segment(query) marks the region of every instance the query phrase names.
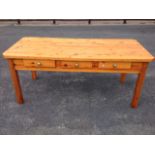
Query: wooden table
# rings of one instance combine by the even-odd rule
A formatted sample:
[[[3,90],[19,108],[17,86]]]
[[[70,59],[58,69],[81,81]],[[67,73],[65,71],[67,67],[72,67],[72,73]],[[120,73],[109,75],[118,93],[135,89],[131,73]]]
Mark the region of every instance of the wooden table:
[[[11,47],[3,53],[4,58],[8,60],[9,65],[12,79],[16,94],[17,102],[21,104],[24,102],[21,88],[18,73],[19,69],[20,70],[32,71],[32,80],[37,78],[36,71],[76,72],[96,72],[100,73],[104,72],[111,73],[120,73],[121,75],[120,82],[124,83],[126,76],[126,74],[131,73],[138,75],[131,105],[133,108],[137,108],[139,98],[141,93],[143,83],[148,65],[154,58],[139,42],[133,39],[78,39],[60,38],[28,37],[24,37]]]

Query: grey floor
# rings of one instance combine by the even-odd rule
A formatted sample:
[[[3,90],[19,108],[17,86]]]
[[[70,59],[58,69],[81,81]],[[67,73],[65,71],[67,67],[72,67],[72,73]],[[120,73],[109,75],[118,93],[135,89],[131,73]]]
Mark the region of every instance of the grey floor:
[[[139,102],[139,107],[135,110],[130,108],[130,103],[136,78],[136,75],[128,75],[125,85],[120,85],[119,80],[119,75],[115,74],[87,73],[62,73],[40,72],[38,80],[32,82],[30,72],[20,72],[21,82],[25,99],[25,105],[19,105],[16,103],[15,96],[11,81],[7,63],[2,57],[2,52],[5,50],[22,37],[27,36],[59,37],[104,38],[133,38],[139,40],[155,57],[155,26],[137,26],[131,26],[127,25],[118,26],[114,26],[62,26],[40,27],[12,26],[0,27],[0,109],[0,134],[155,134],[155,62],[150,64],[147,74],[146,79],[141,98]]]

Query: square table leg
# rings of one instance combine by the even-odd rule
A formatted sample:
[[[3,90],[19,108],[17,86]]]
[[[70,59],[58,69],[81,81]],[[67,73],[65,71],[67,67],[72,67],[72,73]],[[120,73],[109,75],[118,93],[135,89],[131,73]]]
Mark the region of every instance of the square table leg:
[[[18,72],[19,71],[15,70],[14,65],[12,60],[8,60],[10,71],[13,84],[14,88],[15,88],[16,98],[18,103],[21,104],[24,102],[23,95],[22,94],[22,90],[20,84],[18,73]]]
[[[32,75],[32,79],[35,80],[37,79],[37,75],[36,71],[31,71]]]
[[[131,104],[132,107],[135,108],[138,106],[138,101],[141,94],[142,89],[145,78],[146,71],[147,69],[148,63],[143,63],[143,66],[141,71],[138,75],[135,88],[133,98]]]
[[[124,84],[126,77],[126,73],[122,73],[120,79],[120,83],[123,84]]]

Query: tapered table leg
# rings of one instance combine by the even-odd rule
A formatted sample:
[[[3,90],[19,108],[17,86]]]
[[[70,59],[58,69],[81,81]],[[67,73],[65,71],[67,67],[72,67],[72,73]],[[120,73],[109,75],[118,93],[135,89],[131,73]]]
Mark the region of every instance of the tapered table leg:
[[[143,63],[143,66],[141,71],[138,75],[135,88],[133,98],[131,104],[132,107],[135,108],[138,106],[138,101],[141,94],[142,89],[145,78],[146,71],[147,69],[148,63]]]
[[[22,90],[20,84],[18,73],[18,72],[19,71],[15,70],[14,65],[12,60],[8,60],[10,71],[13,84],[14,88],[15,88],[16,98],[18,103],[21,104],[24,102],[23,95],[22,94]]]
[[[37,75],[36,71],[31,71],[32,75],[32,79],[35,80],[37,79]]]
[[[120,83],[123,84],[125,83],[126,75],[126,73],[122,73],[120,79]]]

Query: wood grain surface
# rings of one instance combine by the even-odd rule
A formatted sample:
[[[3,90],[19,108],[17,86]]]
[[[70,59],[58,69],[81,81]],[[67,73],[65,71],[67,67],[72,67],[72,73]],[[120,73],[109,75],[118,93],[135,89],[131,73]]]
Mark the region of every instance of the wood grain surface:
[[[35,37],[24,37],[3,53],[4,58],[11,58],[32,59],[40,59],[61,60],[69,60],[90,61],[124,61],[131,62],[129,61],[136,62],[151,62],[154,58],[137,40],[131,39],[94,39],[62,38],[55,38]]]

